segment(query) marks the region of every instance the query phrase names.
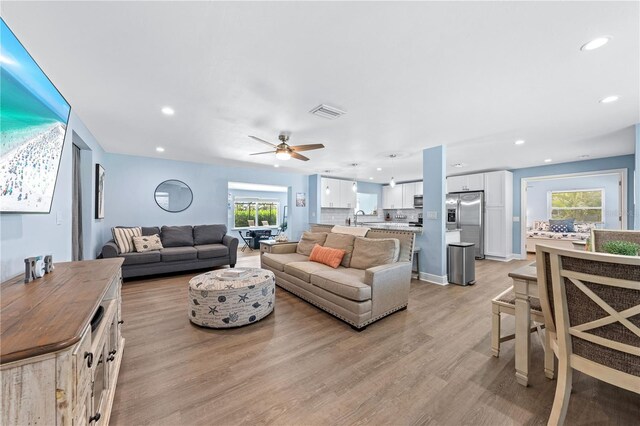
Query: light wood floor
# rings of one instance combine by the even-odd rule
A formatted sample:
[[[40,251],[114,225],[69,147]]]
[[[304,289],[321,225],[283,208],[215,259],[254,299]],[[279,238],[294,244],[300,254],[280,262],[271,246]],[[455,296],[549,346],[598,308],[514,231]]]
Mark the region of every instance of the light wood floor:
[[[413,281],[408,309],[371,325],[363,332],[356,332],[344,323],[279,288],[275,312],[255,325],[229,330],[211,330],[192,326],[187,317],[187,281],[194,273],[162,278],[126,282],[123,287],[123,314],[126,345],[111,418],[111,425],[215,425],[254,424],[309,425],[322,424],[420,424],[459,425],[546,424],[555,391],[555,382],[543,377],[542,349],[534,335],[531,383],[528,388],[517,385],[514,375],[514,342],[505,342],[499,359],[492,357],[490,349],[491,298],[510,285],[507,272],[527,262],[503,262],[482,261],[477,263],[477,284],[471,287],[439,286]],[[576,373],[566,424],[617,425],[638,424],[640,417],[640,396]],[[238,266],[258,266],[260,257],[254,252],[239,259]],[[513,331],[513,318],[504,319],[505,333]]]

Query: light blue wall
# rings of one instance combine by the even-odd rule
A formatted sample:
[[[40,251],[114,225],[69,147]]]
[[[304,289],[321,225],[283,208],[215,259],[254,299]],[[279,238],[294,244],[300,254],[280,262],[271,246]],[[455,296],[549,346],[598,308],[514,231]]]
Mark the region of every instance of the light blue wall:
[[[635,215],[638,219],[633,222],[634,229],[640,229],[640,123],[636,125],[636,169],[635,178],[629,177],[629,179],[635,179],[635,196],[636,204]]]
[[[446,146],[439,146],[423,150],[423,235],[417,235],[417,243],[420,248],[420,269],[425,272],[427,280],[439,281],[445,279],[447,274],[446,267],[445,225],[444,210],[446,191]],[[429,219],[428,211],[436,212],[437,219]]]
[[[234,228],[233,203],[236,197],[245,198],[250,198],[274,200],[279,200],[279,208],[277,218],[279,224],[281,223],[284,206],[287,206],[288,192],[251,191],[231,189],[227,192],[231,195],[231,205],[227,207],[228,217],[227,226],[228,230],[233,230]],[[261,226],[258,222],[256,225]]]
[[[94,219],[94,196],[95,179],[93,171],[96,163],[103,163],[105,152],[72,109],[70,117],[53,200],[50,214],[0,214],[0,280],[2,281],[24,272],[24,258],[39,255],[52,254],[54,262],[71,261],[72,163],[72,145],[74,141],[85,149],[82,154],[83,165],[81,178],[83,187],[84,253],[85,259],[94,259],[102,244],[103,220]]]
[[[604,228],[611,229],[619,228],[619,196],[618,175],[603,175],[599,176],[588,176],[576,178],[554,179],[528,182],[527,191],[527,226],[531,225],[533,221],[540,220],[546,221],[549,219],[548,208],[548,192],[555,191],[589,189],[604,189],[605,193],[605,221]]]
[[[105,209],[106,223],[103,232],[103,241],[110,239],[110,229],[114,226],[147,226],[228,223],[228,181],[276,185],[290,187],[287,204],[289,205],[289,227],[287,231],[288,238],[297,239],[308,226],[308,207],[295,207],[295,193],[300,192],[308,193],[308,176],[300,174],[187,162],[114,154],[106,154],[106,171],[107,175]],[[157,185],[166,179],[177,179],[186,183],[191,187],[194,197],[192,205],[185,211],[177,213],[166,212],[156,205],[153,194]]]
[[[321,216],[321,176],[317,174],[313,174],[315,175],[310,175],[308,179],[309,183],[308,185],[309,189],[308,200],[309,212],[308,223],[319,223]]]
[[[627,224],[629,228],[633,228],[633,210],[634,206],[633,201],[634,188],[633,175],[635,168],[635,160],[634,155],[621,156],[575,162],[556,164],[512,170],[514,194],[513,199],[513,216],[521,217],[521,178],[546,176],[597,171],[619,169],[627,169],[628,180],[627,191],[627,208],[628,220]],[[513,226],[513,249],[514,253],[519,254],[521,250],[521,234],[520,223],[514,221]]]

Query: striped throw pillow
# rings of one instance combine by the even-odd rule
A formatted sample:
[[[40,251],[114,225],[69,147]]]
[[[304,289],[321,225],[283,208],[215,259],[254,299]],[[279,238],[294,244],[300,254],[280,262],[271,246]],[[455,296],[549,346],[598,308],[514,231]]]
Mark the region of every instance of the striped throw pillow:
[[[330,266],[335,269],[339,266],[342,260],[345,255],[345,250],[326,247],[321,246],[317,243],[313,248],[310,255],[309,260],[315,262],[321,263]]]
[[[135,247],[133,241],[133,237],[142,235],[141,231],[141,227],[113,227],[112,232],[113,238],[119,249],[120,253],[131,253],[135,251]]]

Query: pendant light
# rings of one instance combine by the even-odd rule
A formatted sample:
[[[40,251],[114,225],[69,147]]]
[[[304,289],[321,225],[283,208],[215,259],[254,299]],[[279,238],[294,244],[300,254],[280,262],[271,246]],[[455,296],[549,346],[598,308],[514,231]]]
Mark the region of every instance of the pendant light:
[[[326,195],[329,195],[331,193],[330,188],[327,184],[325,191]]]
[[[396,184],[394,177],[392,176],[390,181],[389,184],[390,187],[393,188],[397,185]],[[393,168],[394,159],[397,157],[397,154],[390,154],[389,157],[391,159],[392,165],[392,170]]]
[[[355,175],[352,185],[352,190],[353,192],[357,192],[357,172],[356,170]],[[354,169],[360,164],[356,163],[353,163],[351,164],[354,168]]]

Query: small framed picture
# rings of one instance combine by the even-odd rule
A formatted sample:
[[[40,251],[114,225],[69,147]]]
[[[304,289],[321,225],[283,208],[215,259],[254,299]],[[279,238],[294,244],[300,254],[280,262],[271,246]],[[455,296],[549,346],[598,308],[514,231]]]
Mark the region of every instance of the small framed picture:
[[[305,207],[306,205],[306,193],[296,193],[296,207]]]
[[[105,174],[105,170],[100,164],[96,164],[96,169],[95,192],[95,219],[104,219],[104,194]]]

